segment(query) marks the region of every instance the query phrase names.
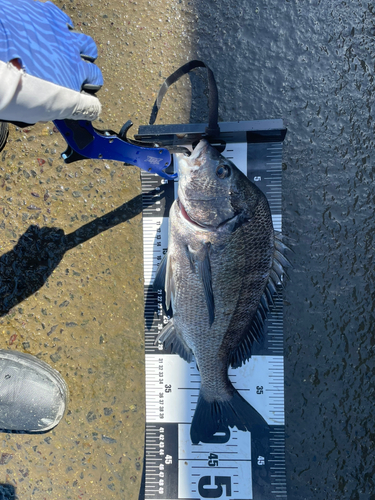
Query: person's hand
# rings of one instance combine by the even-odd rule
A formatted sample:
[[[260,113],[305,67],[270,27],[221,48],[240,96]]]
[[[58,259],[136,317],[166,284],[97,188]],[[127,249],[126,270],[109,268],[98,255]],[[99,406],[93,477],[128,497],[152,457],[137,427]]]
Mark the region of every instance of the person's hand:
[[[32,123],[59,119],[76,119],[95,120],[99,115],[101,108],[99,100],[93,95],[103,84],[102,74],[94,62],[97,56],[96,44],[91,37],[73,30],[73,24],[69,17],[51,2],[42,3],[34,0],[0,0],[0,120],[12,122]]]

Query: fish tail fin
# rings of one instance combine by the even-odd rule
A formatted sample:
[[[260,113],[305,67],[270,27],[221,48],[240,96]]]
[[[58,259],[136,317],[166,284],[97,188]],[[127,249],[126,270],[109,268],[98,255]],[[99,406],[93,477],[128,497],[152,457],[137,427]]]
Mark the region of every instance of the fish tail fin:
[[[236,426],[239,430],[255,432],[257,428],[262,429],[268,428],[268,424],[260,414],[241,396],[237,390],[232,387],[232,397],[225,401],[217,399],[213,401],[207,401],[200,392],[197,405],[191,426],[190,435],[193,444],[198,444],[200,441],[205,442],[210,442],[215,433],[224,428],[232,427]]]

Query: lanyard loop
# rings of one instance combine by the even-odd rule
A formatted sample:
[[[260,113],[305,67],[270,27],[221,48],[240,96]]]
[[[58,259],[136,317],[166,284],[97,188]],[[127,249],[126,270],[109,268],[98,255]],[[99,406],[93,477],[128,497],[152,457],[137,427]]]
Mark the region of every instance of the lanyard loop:
[[[157,117],[163,99],[169,87],[183,76],[190,72],[192,70],[198,67],[205,67],[207,70],[209,97],[209,123],[205,131],[208,137],[212,136],[216,136],[221,132],[218,123],[218,91],[214,75],[212,71],[203,61],[197,60],[193,60],[183,65],[173,73],[165,80],[160,89],[152,110],[149,122],[149,125],[153,125]]]

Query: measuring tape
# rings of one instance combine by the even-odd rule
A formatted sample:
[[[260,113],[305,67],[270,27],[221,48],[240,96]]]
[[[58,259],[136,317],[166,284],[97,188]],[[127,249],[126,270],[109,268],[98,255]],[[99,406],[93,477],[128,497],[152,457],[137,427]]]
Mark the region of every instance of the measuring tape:
[[[242,500],[263,500],[286,499],[284,408],[283,333],[282,289],[274,300],[274,305],[266,320],[263,338],[260,343],[253,346],[253,356],[238,369],[229,369],[229,376],[233,384],[243,397],[262,415],[269,425],[269,430],[260,435],[229,428],[216,433],[210,443],[191,444],[190,426],[199,395],[200,377],[195,362],[188,363],[177,355],[161,350],[163,346],[155,346],[155,339],[169,319],[163,309],[162,292],[153,292],[152,285],[157,268],[168,248],[168,227],[169,211],[177,192],[177,181],[168,181],[155,175],[142,172],[145,317],[146,425],[145,460],[142,497],[146,500],[157,499],[199,499],[212,498]],[[282,218],[281,210],[282,196],[282,143],[286,132],[281,119],[250,122],[220,123],[221,139],[226,145],[222,154],[228,158],[252,180],[266,195],[271,209],[274,229],[281,232]],[[140,127],[138,138],[145,140],[151,139],[164,145],[193,143],[194,135],[204,130],[204,125],[188,125]]]

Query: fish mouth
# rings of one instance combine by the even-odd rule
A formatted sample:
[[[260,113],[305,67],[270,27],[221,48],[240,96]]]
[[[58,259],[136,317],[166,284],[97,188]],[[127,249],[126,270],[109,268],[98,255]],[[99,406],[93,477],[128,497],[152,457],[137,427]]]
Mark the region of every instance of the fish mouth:
[[[198,158],[202,151],[208,147],[209,145],[208,141],[206,139],[202,139],[197,145],[194,149],[190,157],[189,156],[190,161],[195,159]]]
[[[201,228],[204,228],[204,226],[203,226],[192,219],[190,217],[186,211],[180,199],[178,199],[177,202],[182,216],[190,223]]]
[[[204,162],[204,154],[207,150],[209,146],[208,140],[202,139],[197,145],[194,149],[190,156],[186,157],[186,155],[179,154],[177,155],[178,159],[177,166],[179,177],[183,175],[189,175],[193,172],[198,170]]]
[[[222,227],[228,223],[236,219],[240,215],[239,213],[235,213],[235,215],[223,221],[217,225],[203,224],[199,223],[191,218],[187,212],[183,204],[179,198],[178,197],[177,201],[181,214],[185,220],[186,220],[191,224],[201,229],[210,230],[216,230]]]

